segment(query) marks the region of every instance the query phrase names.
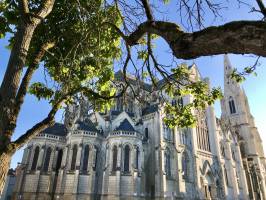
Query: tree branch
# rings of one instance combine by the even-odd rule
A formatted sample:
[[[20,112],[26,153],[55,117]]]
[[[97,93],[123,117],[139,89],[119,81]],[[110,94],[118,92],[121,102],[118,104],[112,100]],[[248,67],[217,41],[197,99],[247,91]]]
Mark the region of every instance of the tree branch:
[[[39,133],[50,126],[54,124],[54,118],[56,113],[65,99],[67,97],[63,97],[53,106],[47,117],[35,125],[25,133],[21,136],[15,141],[10,144],[11,145],[13,146],[13,151],[15,151],[22,147],[24,144],[34,137]]]
[[[36,15],[40,18],[43,19],[48,15],[49,15],[53,8],[53,7],[55,0],[45,0],[45,2],[44,2],[42,7],[41,8],[37,13]]]
[[[29,13],[28,0],[20,0],[19,3],[23,16],[25,14],[28,14]]]
[[[264,20],[266,17],[266,9],[264,4],[262,0],[256,0],[257,3],[259,7],[261,12],[264,16]]]
[[[219,26],[212,26],[197,32],[189,33],[183,32],[179,26],[171,22],[155,21],[152,22],[148,21],[139,25],[137,29],[128,36],[126,36],[126,43],[130,46],[138,44],[139,39],[141,39],[145,33],[152,33],[161,36],[168,43],[174,54],[177,58],[188,59],[192,59],[198,57],[228,53],[241,54],[248,54],[250,53],[266,57],[266,22],[260,21],[238,21],[232,22]]]
[[[56,113],[60,108],[62,104],[69,96],[73,96],[75,94],[79,92],[83,92],[90,93],[94,98],[105,99],[103,100],[108,100],[121,97],[123,95],[127,88],[127,86],[123,88],[123,89],[120,93],[112,96],[103,96],[86,87],[82,87],[75,89],[68,93],[62,96],[53,106],[47,117],[35,125],[25,133],[22,135],[16,140],[15,141],[10,143],[10,144],[12,151],[15,151],[22,147],[22,146],[42,131],[54,124],[54,118]]]
[[[151,20],[149,21],[153,20],[153,18],[149,3],[148,4],[148,0],[141,0],[142,3],[145,10],[146,15],[148,20]]]
[[[23,78],[19,88],[18,92],[16,96],[15,103],[15,113],[16,117],[24,101],[24,98],[27,92],[27,89],[28,87],[33,74],[37,68],[46,51],[54,46],[56,44],[53,42],[48,42],[44,44],[43,44],[38,52],[37,52],[35,57],[32,63],[27,69],[27,70]]]

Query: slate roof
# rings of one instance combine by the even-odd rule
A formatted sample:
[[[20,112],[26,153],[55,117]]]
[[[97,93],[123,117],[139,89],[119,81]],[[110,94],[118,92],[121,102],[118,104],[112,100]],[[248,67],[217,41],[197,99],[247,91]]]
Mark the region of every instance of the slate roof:
[[[77,130],[83,130],[93,132],[98,132],[98,131],[96,127],[91,120],[85,120],[87,121],[82,122],[84,121],[78,121],[76,122],[77,126]]]
[[[47,128],[43,131],[42,131],[43,133],[57,136],[61,136],[62,137],[67,135],[67,130],[64,124],[58,123],[56,123],[52,126]]]
[[[148,114],[153,113],[157,111],[158,111],[158,103],[156,104],[150,105],[146,107],[143,109],[142,110],[142,114],[143,116]]]
[[[111,115],[118,115],[124,111],[114,110],[112,110],[111,113]],[[128,112],[126,112],[130,117],[134,117],[134,113]]]
[[[126,119],[125,118],[115,130],[116,131],[135,131],[135,130],[128,120]]]

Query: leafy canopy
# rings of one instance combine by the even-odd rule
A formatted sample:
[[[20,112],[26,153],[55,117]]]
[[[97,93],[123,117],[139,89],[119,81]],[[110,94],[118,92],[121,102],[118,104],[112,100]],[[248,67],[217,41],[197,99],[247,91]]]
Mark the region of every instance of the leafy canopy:
[[[45,71],[49,76],[51,80],[48,84],[41,82],[33,83],[28,90],[29,93],[34,95],[39,99],[43,98],[49,100],[51,104],[54,104],[60,99],[64,97],[66,104],[73,103],[73,97],[78,93],[82,93],[90,102],[94,103],[95,108],[102,111],[111,107],[112,103],[111,97],[121,90],[114,85],[114,61],[123,58],[121,40],[124,39],[119,32],[107,23],[112,24],[119,28],[123,22],[119,8],[114,4],[106,4],[100,0],[56,0],[52,12],[48,16],[37,28],[33,36],[27,60],[26,67],[31,67],[34,59],[35,52],[46,42],[54,42],[56,46],[47,52],[42,60]],[[183,64],[171,69],[171,77],[161,89],[165,91],[168,96],[176,98],[180,98],[189,95],[193,96],[193,100],[191,103],[184,105],[179,104],[173,105],[169,102],[165,101],[165,113],[166,111],[165,123],[170,127],[178,126],[181,127],[194,126],[196,121],[193,112],[194,109],[205,109],[207,105],[211,105],[215,100],[221,98],[221,92],[219,88],[210,89],[207,83],[201,80],[192,81],[189,69],[186,65]],[[18,5],[18,1],[6,0],[0,3],[0,37],[4,37],[8,31],[13,34],[10,40],[10,48],[12,46],[17,28],[20,21]],[[138,44],[143,48],[137,51],[137,59],[143,61],[143,66],[151,61],[151,51],[157,47],[149,41],[149,37],[144,37]],[[35,11],[41,3],[41,0],[31,0],[29,6],[31,11]],[[154,84],[159,81],[157,77],[146,71],[142,75],[151,78]],[[150,40],[156,39],[158,35],[150,34]],[[147,44],[151,48],[143,49]],[[159,67],[154,61],[154,68]]]

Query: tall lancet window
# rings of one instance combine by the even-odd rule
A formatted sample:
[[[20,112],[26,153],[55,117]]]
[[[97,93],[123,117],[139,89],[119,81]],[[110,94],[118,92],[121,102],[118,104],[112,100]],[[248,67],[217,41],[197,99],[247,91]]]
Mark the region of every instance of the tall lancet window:
[[[187,179],[189,174],[189,170],[188,165],[189,167],[189,161],[187,152],[184,151],[182,154],[182,171],[183,179]]]
[[[75,170],[76,164],[77,154],[77,150],[78,148],[76,144],[75,144],[72,151],[73,151],[72,154],[71,165],[70,170]]]
[[[34,153],[33,160],[31,168],[31,170],[36,170],[38,160],[40,149],[38,145],[35,149]]]
[[[56,164],[56,169],[55,167],[56,173],[58,173],[59,169],[60,169],[63,155],[63,151],[61,148],[58,153]]]
[[[236,113],[236,109],[234,101],[232,97],[229,98],[229,103],[230,113],[232,114]]]
[[[129,145],[126,145],[124,149],[124,172],[129,172],[129,168],[130,154],[130,149]]]
[[[117,155],[118,149],[117,151],[117,146],[114,146],[112,152],[112,157],[113,155],[112,160],[112,171],[116,171],[117,169]]]
[[[135,168],[138,169],[139,167],[139,153],[140,155],[139,147],[136,147],[136,151],[135,164]]]
[[[52,150],[51,147],[48,147],[46,151],[45,158],[43,166],[43,171],[46,172],[47,172],[49,167]]]
[[[87,171],[88,167],[89,156],[89,152],[90,148],[89,150],[89,145],[86,145],[84,149],[83,160],[82,165],[82,169],[84,172]]]
[[[164,153],[165,159],[165,168],[166,176],[169,176],[167,177],[171,176],[171,163],[170,152],[168,148],[165,150],[165,155]]]
[[[96,146],[94,146],[94,156],[93,169],[95,171],[97,167],[98,162],[98,158],[99,154],[98,156],[99,152],[99,148]]]
[[[198,111],[197,116],[197,129],[196,127],[197,133],[197,141],[198,149],[211,152],[210,146],[209,135],[207,121],[206,112],[204,111]]]

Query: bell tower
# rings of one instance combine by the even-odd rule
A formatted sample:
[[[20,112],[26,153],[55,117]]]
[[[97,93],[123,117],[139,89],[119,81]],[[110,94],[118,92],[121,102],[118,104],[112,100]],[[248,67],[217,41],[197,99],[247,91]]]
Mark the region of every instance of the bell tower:
[[[222,113],[221,118],[226,128],[230,129],[232,133],[236,134],[241,151],[241,154],[246,175],[246,179],[248,184],[250,199],[266,199],[265,192],[265,182],[261,180],[264,180],[266,174],[265,169],[266,165],[262,142],[259,132],[255,126],[254,119],[250,111],[247,97],[243,88],[241,88],[240,84],[231,78],[231,73],[233,72],[233,68],[229,59],[228,55],[224,55],[224,96],[221,101],[221,105]]]

